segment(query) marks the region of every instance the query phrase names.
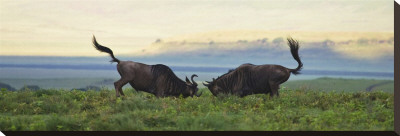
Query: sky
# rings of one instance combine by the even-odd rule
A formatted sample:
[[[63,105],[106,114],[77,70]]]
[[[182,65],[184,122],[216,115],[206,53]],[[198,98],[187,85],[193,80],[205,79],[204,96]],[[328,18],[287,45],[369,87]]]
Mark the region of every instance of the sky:
[[[104,0],[90,1],[65,0],[51,1],[0,0],[0,55],[14,55],[21,56],[25,55],[44,56],[105,56],[106,54],[100,53],[92,47],[91,39],[94,34],[99,43],[112,48],[113,51],[119,54],[128,54],[148,46],[158,38],[162,39],[175,36],[212,31],[234,30],[297,31],[338,31],[361,32],[393,32],[394,27],[393,0],[326,0],[322,1],[310,0],[295,1],[283,0],[248,1],[220,1],[216,0],[164,1],[108,1]]]

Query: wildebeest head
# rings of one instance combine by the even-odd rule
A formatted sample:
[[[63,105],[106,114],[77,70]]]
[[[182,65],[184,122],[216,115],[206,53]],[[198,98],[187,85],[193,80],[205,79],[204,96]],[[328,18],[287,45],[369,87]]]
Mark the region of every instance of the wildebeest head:
[[[208,88],[213,95],[216,96],[220,93],[219,92],[223,91],[222,90],[217,84],[217,80],[216,82],[215,78],[213,78],[213,81],[204,81],[207,82],[202,84],[207,87],[208,87]]]
[[[212,78],[212,81],[205,81],[206,83],[207,84],[203,83],[204,86],[208,87],[208,88],[214,96],[216,96],[220,93],[223,92],[221,93],[225,92],[223,88],[220,88],[222,87],[218,85],[218,81],[225,76],[232,74],[235,70],[236,69],[230,69],[229,71],[216,79],[214,78]]]
[[[195,95],[198,97],[200,97],[202,94],[203,93],[197,94],[198,90],[197,86],[199,85],[192,79],[195,77],[199,77],[195,74],[194,73],[191,77],[191,83],[187,77],[186,78],[186,85],[188,86],[188,90],[190,94],[190,95],[192,98],[194,94]]]

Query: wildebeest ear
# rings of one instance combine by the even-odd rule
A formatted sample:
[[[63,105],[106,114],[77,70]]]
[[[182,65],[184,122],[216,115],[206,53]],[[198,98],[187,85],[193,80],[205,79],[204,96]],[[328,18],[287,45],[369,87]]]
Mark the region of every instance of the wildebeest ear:
[[[186,75],[186,83],[188,84],[192,84],[187,77]]]

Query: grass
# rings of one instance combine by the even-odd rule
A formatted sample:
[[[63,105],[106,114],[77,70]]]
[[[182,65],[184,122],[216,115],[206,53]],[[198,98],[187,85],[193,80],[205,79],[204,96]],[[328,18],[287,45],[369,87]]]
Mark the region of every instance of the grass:
[[[128,89],[124,90],[126,97],[115,98],[115,91],[110,90],[94,91],[71,91],[63,90],[17,91],[13,92],[2,89],[0,99],[0,131],[8,131],[25,130],[29,131],[38,130],[75,131],[80,130],[84,131],[125,130],[153,130],[157,131],[168,130],[203,130],[207,131],[218,130],[222,131],[235,130],[258,130],[279,131],[306,130],[375,130],[394,131],[393,93],[388,93],[380,91],[366,92],[327,92],[304,90],[281,89],[279,98],[271,98],[267,95],[252,95],[241,98],[236,96],[226,95],[215,97],[206,89],[202,88],[203,96],[199,97],[179,98],[170,97],[162,98],[157,98],[153,95]]]
[[[310,80],[299,80],[289,81],[282,84],[282,86],[287,87],[291,89],[299,88],[307,90],[309,89],[313,90],[326,91],[334,91],[332,90],[339,91],[353,92],[364,91],[369,86],[383,82],[390,82],[390,83],[375,87],[373,90],[382,91],[390,93],[394,93],[394,81],[392,80],[385,80],[363,79],[351,79],[335,78],[331,78],[323,77],[325,78],[321,78]]]
[[[325,77],[311,80],[290,80],[281,85],[287,87],[291,89],[301,88],[306,90],[308,89],[322,91],[330,91],[334,90],[339,91],[346,91],[351,92],[364,91],[367,87],[371,85],[376,84],[383,82],[391,81],[391,83],[382,85],[375,88],[372,90],[381,90],[385,92],[394,92],[394,80],[385,80],[363,79],[355,79],[333,78],[329,78]],[[62,88],[66,89],[79,88],[83,88],[88,85],[92,85],[100,87],[104,87],[110,89],[114,89],[113,83],[119,79],[117,78],[78,78],[42,79],[8,79],[0,78],[0,82],[2,82],[10,85],[17,89],[21,88],[25,85],[37,85],[43,89]],[[204,87],[201,83],[201,81],[198,82],[200,88]],[[132,88],[128,85],[125,85],[124,88]],[[101,83],[105,80],[110,80],[106,83]]]

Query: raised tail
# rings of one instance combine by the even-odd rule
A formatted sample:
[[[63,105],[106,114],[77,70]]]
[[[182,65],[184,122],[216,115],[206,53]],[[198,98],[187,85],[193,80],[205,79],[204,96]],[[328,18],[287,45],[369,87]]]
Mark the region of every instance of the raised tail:
[[[302,69],[303,65],[303,64],[300,59],[298,52],[299,48],[299,44],[297,40],[295,40],[290,37],[287,38],[289,47],[290,47],[291,53],[293,57],[298,63],[298,67],[295,69],[289,69],[290,72],[296,75],[301,73],[299,71]]]
[[[101,45],[97,43],[95,36],[93,34],[93,44],[96,49],[101,52],[104,52],[110,54],[110,55],[112,58],[113,59],[109,62],[115,62],[120,63],[120,59],[119,61],[118,59],[114,57],[112,50],[107,47]]]

